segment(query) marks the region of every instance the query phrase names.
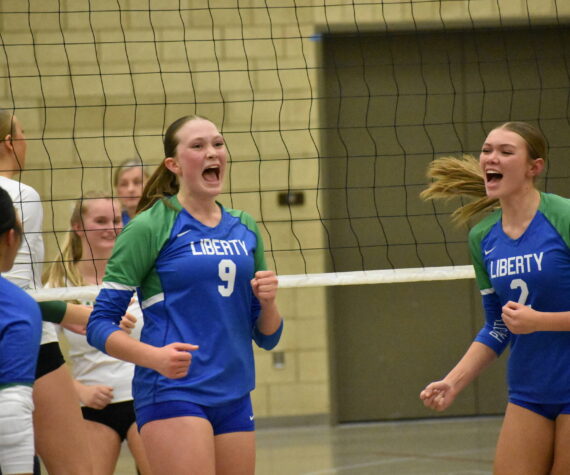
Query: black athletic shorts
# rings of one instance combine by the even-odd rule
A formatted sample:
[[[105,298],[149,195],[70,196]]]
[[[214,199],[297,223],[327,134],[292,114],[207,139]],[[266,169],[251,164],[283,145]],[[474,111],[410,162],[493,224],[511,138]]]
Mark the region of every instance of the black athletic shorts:
[[[127,437],[127,433],[132,424],[135,423],[135,415],[133,401],[127,401],[109,404],[104,409],[95,409],[83,406],[82,409],[84,419],[102,424],[107,426],[114,430],[119,436],[122,442]]]
[[[40,345],[36,370],[36,380],[45,375],[57,369],[65,363],[65,361],[58,342],[52,342]]]

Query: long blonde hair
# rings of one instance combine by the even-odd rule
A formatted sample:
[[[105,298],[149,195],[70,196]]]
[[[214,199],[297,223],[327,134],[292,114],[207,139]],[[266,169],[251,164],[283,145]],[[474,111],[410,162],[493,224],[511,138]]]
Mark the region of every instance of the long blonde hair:
[[[78,234],[74,231],[73,226],[76,225],[83,227],[83,216],[88,208],[91,201],[95,199],[112,199],[109,195],[102,192],[95,191],[85,192],[82,198],[76,201],[70,219],[70,228],[66,235],[58,257],[46,267],[43,276],[43,282],[51,287],[78,286],[86,285],[82,275],[79,271],[78,264],[82,257],[83,253],[83,247],[81,239]]]
[[[452,214],[452,220],[459,224],[466,224],[471,218],[477,214],[495,209],[500,205],[497,199],[489,199],[486,194],[484,178],[478,159],[471,155],[466,154],[461,157],[444,156],[436,159],[428,165],[427,176],[432,180],[426,189],[420,193],[420,197],[425,200],[442,199],[449,199],[455,197],[465,197],[471,199],[471,201],[455,210]],[[525,142],[530,159],[542,158],[546,161],[547,150],[546,139],[540,130],[532,125],[525,122],[507,122],[492,130],[504,129],[515,133],[522,137]]]

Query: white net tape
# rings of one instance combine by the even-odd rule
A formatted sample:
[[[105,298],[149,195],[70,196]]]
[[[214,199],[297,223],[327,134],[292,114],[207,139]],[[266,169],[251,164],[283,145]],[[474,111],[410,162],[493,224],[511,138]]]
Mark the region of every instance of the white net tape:
[[[279,288],[317,287],[330,286],[397,283],[431,281],[467,279],[474,278],[473,266],[468,265],[463,266],[451,266],[416,268],[362,271],[289,275],[279,276]],[[83,287],[42,289],[29,292],[36,301],[57,300],[93,300],[99,292],[101,286],[85,286]]]

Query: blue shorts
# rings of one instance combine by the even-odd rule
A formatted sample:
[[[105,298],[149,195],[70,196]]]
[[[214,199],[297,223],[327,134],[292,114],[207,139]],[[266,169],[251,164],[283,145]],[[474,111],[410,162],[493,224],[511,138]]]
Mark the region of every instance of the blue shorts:
[[[147,405],[135,410],[137,423],[139,432],[144,424],[152,421],[177,417],[182,417],[191,416],[203,418],[207,420],[211,423],[213,429],[214,435],[236,432],[246,432],[255,430],[255,425],[250,393],[241,398],[230,402],[222,406],[208,407],[185,401],[169,401]]]
[[[548,419],[553,421],[561,414],[570,414],[570,403],[564,404],[541,404],[528,402],[521,400],[513,398],[509,398],[509,402],[518,406],[523,407]]]

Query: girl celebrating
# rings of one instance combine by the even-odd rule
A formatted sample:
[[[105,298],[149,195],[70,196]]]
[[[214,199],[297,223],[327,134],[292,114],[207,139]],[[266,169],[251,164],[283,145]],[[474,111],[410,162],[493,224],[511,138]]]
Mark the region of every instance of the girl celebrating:
[[[246,212],[223,208],[215,199],[221,193],[227,161],[227,152],[223,137],[212,122],[202,117],[186,116],[171,124],[164,137],[165,159],[146,185],[137,215],[118,238],[87,331],[88,342],[109,354],[137,364],[133,387],[137,421],[152,469],[157,473],[182,474],[253,474],[255,466],[254,418],[249,395],[255,384],[252,339],[262,348],[271,349],[278,343],[282,329],[282,321],[276,305],[277,276],[266,269],[263,244],[256,223]],[[115,327],[136,288],[143,309],[144,323],[140,342]]]
[[[474,211],[499,207],[470,230],[469,237],[470,249],[486,315],[486,323],[464,356],[443,380],[431,383],[421,392],[420,397],[426,406],[439,411],[447,409],[463,389],[497,358],[510,342],[511,350],[508,367],[509,400],[497,446],[494,468],[494,474],[568,474],[570,463],[570,372],[570,200],[538,191],[534,182],[545,167],[546,142],[539,130],[527,123],[509,122],[491,131],[483,144],[479,159],[480,171],[475,175],[468,160],[442,159],[434,161],[430,174],[437,179],[424,193],[426,198],[443,197],[461,193],[473,195],[478,189],[487,194],[458,212],[459,219],[467,220]]]

